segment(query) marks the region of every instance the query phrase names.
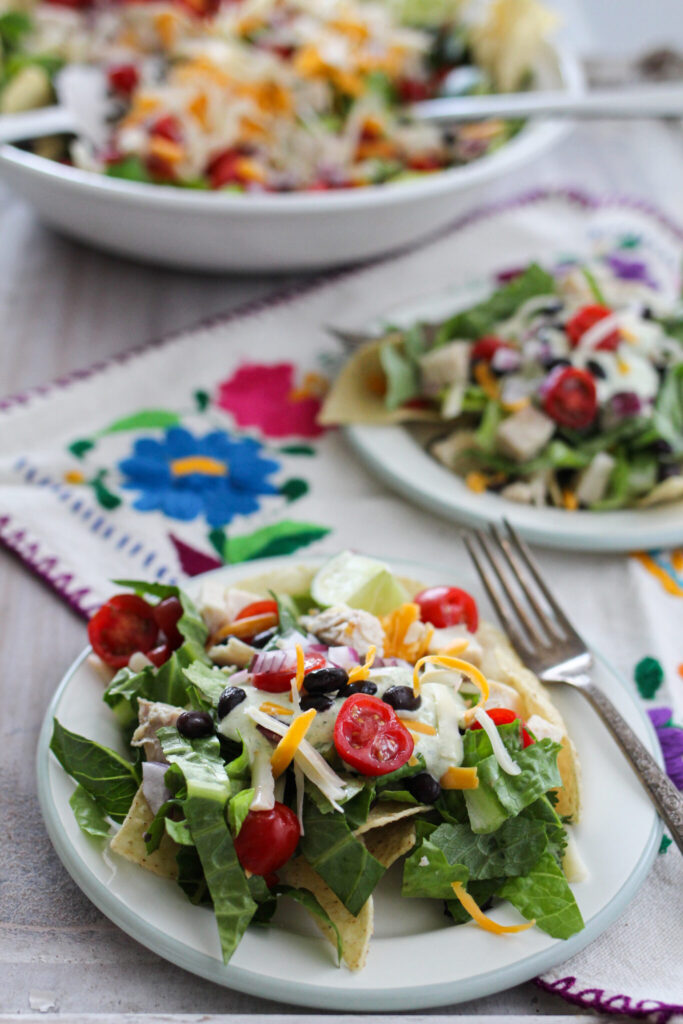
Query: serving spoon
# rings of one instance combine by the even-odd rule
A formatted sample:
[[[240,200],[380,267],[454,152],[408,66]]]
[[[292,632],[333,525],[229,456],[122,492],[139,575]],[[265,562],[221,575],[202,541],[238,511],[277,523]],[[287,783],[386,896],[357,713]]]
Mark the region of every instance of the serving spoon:
[[[413,117],[424,122],[440,124],[480,120],[493,117],[512,118],[542,117],[583,119],[640,118],[683,118],[683,83],[666,83],[625,89],[592,90],[582,94],[570,94],[560,91],[442,97],[414,104],[407,109]],[[107,115],[111,106],[104,74],[97,68],[72,64],[58,73],[54,81],[59,104],[0,117],[0,144],[69,132],[82,136],[99,146],[104,143],[107,131]]]

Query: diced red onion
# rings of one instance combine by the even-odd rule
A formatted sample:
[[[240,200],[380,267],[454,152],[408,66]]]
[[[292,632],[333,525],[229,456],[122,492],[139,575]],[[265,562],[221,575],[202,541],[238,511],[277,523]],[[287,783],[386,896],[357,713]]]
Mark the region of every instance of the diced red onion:
[[[171,791],[166,787],[164,777],[170,765],[160,762],[142,762],[142,786],[143,794],[153,814],[156,815],[161,806],[171,797]]]
[[[631,390],[613,394],[605,405],[602,416],[602,424],[605,429],[609,429],[625,419],[639,415],[643,410],[643,403],[639,395]]]
[[[499,347],[494,353],[491,362],[491,368],[502,373],[512,372],[518,369],[521,363],[521,353],[512,347]]]
[[[250,670],[253,673],[265,673],[278,672],[289,668],[296,669],[296,658],[294,650],[283,650],[277,649],[268,651],[260,651],[255,657]]]
[[[241,686],[249,681],[250,670],[246,669],[242,669],[226,677],[226,685],[237,686]]]
[[[331,664],[346,670],[360,664],[360,659],[358,653],[354,648],[346,646],[337,646],[335,647],[330,647],[327,653],[327,657]]]

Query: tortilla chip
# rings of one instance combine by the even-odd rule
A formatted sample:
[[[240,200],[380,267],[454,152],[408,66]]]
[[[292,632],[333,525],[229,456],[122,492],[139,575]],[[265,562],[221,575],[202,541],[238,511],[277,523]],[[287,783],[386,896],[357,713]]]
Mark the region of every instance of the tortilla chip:
[[[409,818],[431,809],[428,805],[408,805],[401,802],[377,802],[370,810],[366,822],[354,831],[355,836],[361,836],[370,831],[390,825],[402,819]]]
[[[343,946],[343,959],[351,971],[361,970],[366,962],[369,944],[374,928],[374,907],[371,895],[357,917],[352,916],[341,902],[318,874],[303,857],[299,857],[287,864],[284,870],[286,882],[298,888],[304,888],[312,892],[339,930]],[[331,928],[318,918],[311,915],[322,932],[336,949],[336,937]]]
[[[386,408],[383,391],[385,377],[379,357],[380,347],[393,336],[388,334],[385,339],[369,342],[358,349],[345,364],[327,396],[318,417],[318,422],[324,425],[339,425],[360,423],[375,425],[388,425],[403,422],[422,420],[435,421],[441,418],[438,412],[407,407],[390,410]]]
[[[523,704],[523,714],[526,719],[536,713],[563,731],[562,748],[558,756],[558,766],[563,782],[558,792],[557,812],[562,816],[570,816],[574,821],[579,819],[581,807],[581,787],[580,766],[576,750],[568,735],[566,726],[560,713],[553,703],[544,684],[523,663],[512,647],[505,634],[491,623],[480,623],[477,636],[484,650],[482,672],[512,686],[521,697]]]
[[[673,476],[662,481],[654,487],[652,491],[637,503],[638,507],[646,507],[683,501],[683,476]]]
[[[154,817],[141,787],[134,798],[128,813],[120,829],[110,842],[110,850],[160,876],[175,879],[178,873],[176,854],[179,846],[165,833],[158,849],[151,853],[147,853],[144,837]]]
[[[380,828],[375,828],[364,836],[363,841],[370,854],[376,858],[387,869],[398,859],[412,850],[416,843],[416,829],[414,819],[404,818]]]

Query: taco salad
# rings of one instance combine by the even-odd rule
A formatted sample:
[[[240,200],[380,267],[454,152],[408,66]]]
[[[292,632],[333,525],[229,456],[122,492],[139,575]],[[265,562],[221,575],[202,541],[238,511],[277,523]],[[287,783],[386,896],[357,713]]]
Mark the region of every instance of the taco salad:
[[[475,599],[455,586],[428,587],[396,576],[378,560],[344,552],[319,567],[293,564],[227,587],[215,576],[204,580],[197,605],[178,588],[130,580],[89,620],[92,661],[106,681],[103,713],[115,715],[123,733],[125,755],[72,732],[55,719],[51,750],[77,784],[70,801],[80,828],[112,853],[179,884],[191,902],[213,909],[224,960],[229,961],[249,924],[269,924],[280,900],[297,900],[311,913],[350,970],[363,968],[373,929],[373,891],[390,865],[402,858],[402,898],[440,901],[453,925],[470,925],[503,935],[535,926],[562,940],[584,927],[569,881],[579,880],[581,867],[567,828],[580,814],[579,764],[564,722],[539,681],[520,662],[502,633],[480,620]],[[496,907],[504,900],[516,910],[519,922],[505,926],[496,921]]]

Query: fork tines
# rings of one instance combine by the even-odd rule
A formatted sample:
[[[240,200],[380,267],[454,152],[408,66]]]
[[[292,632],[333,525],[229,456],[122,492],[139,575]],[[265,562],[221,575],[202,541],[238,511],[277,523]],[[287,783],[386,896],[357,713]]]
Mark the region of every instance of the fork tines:
[[[559,642],[573,641],[581,643],[580,638],[544,582],[538,566],[528,548],[507,520],[503,520],[507,535],[503,535],[497,527],[492,525],[488,534],[482,530],[472,531],[478,542],[477,547],[469,535],[463,533],[463,540],[492,603],[514,647],[532,654],[540,649],[546,652]],[[544,601],[535,591],[534,583]]]

